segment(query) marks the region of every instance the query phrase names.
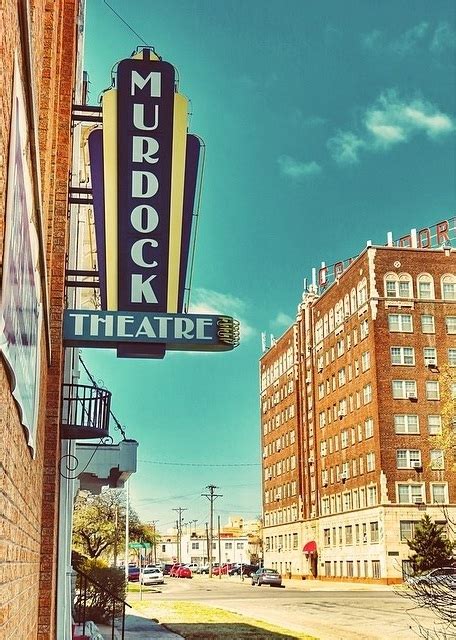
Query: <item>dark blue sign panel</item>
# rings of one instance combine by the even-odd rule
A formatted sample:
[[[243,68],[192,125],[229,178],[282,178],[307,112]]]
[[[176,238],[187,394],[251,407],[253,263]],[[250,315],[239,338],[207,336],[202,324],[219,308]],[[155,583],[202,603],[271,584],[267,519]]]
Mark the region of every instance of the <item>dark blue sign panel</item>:
[[[167,311],[169,235],[174,97],[175,89],[175,68],[168,63],[149,59],[150,51],[144,50],[144,59],[127,59],[120,62],[117,69],[118,111],[117,115],[118,175],[118,308],[124,310],[142,310]]]
[[[230,350],[239,345],[239,323],[231,317],[202,314],[169,314],[163,313],[66,310],[64,314],[64,345],[68,347],[88,346],[112,348],[121,343],[132,345],[143,345],[166,344],[166,348],[173,350],[222,351]]]

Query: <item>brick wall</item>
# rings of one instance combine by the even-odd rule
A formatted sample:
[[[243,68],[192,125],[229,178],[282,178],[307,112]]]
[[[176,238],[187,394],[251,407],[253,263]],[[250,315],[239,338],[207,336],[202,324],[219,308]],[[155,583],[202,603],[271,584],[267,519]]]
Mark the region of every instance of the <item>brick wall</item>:
[[[31,175],[41,175],[40,189],[42,208],[35,225],[43,229],[44,259],[47,273],[49,308],[49,323],[45,321],[41,337],[41,378],[39,420],[34,459],[28,447],[19,418],[18,408],[11,394],[11,382],[4,362],[0,355],[0,635],[1,639],[42,640],[55,637],[58,486],[59,482],[58,465],[60,453],[59,414],[62,361],[61,328],[64,299],[64,270],[67,226],[67,190],[70,154],[70,117],[75,57],[76,15],[78,4],[75,0],[61,0],[57,2],[38,0],[29,3],[30,11],[33,87],[28,83],[25,61],[24,32],[20,28],[20,3],[15,0],[6,0],[2,4],[0,27],[0,44],[2,71],[0,75],[0,265],[3,256],[4,246],[6,194],[14,59],[16,54],[26,92],[33,90],[35,102],[34,120],[38,128],[38,173],[31,152],[28,159]],[[52,359],[48,359],[47,346],[50,340]]]

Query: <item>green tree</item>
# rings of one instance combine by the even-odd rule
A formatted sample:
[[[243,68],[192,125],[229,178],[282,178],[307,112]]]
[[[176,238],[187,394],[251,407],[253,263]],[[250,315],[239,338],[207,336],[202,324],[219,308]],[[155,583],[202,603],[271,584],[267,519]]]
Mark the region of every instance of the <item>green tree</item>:
[[[453,543],[446,539],[442,527],[433,522],[426,513],[415,529],[415,535],[413,539],[407,542],[409,549],[415,553],[408,558],[415,573],[420,573],[424,571],[438,567],[450,565],[452,561]]]

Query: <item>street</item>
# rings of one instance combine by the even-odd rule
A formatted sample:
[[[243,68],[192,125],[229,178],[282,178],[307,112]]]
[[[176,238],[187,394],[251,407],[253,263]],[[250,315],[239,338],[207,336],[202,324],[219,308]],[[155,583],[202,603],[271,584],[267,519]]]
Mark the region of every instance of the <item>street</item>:
[[[163,600],[193,601],[269,622],[290,630],[309,633],[322,640],[377,640],[389,637],[399,640],[411,640],[418,637],[418,623],[427,628],[433,627],[434,619],[431,612],[423,609],[414,609],[411,601],[398,595],[392,587],[372,585],[351,585],[347,583],[308,582],[304,583],[287,580],[284,588],[253,587],[247,578],[243,582],[237,577],[220,579],[194,575],[192,580],[167,578],[164,585],[143,590],[142,601],[150,601],[153,615],[153,603]],[[140,593],[130,593],[129,601],[140,599]]]

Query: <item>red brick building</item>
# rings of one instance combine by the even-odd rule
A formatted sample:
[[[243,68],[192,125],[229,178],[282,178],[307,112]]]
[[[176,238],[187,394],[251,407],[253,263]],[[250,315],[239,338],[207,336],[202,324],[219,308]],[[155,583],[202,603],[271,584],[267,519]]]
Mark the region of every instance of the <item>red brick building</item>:
[[[60,426],[59,422],[63,356],[61,333],[64,303],[64,275],[67,239],[68,187],[71,153],[71,112],[76,60],[76,42],[81,8],[78,0],[62,0],[58,2],[5,0],[2,4],[0,27],[1,64],[0,87],[0,263],[1,270],[0,315],[0,636],[5,639],[16,638],[23,640],[55,638],[58,499],[59,495]]]
[[[315,282],[303,296],[296,323],[264,354],[260,361],[263,459],[263,489],[265,562],[287,573],[331,578],[391,581],[401,580],[409,552],[405,539],[413,536],[414,528],[425,512],[451,530],[445,523],[456,515],[456,477],[452,460],[447,460],[437,437],[448,413],[448,399],[444,402],[446,382],[456,366],[456,251],[448,246],[435,249],[418,247],[416,241],[410,247],[369,246],[344,270],[339,268],[333,283],[320,292]],[[296,405],[294,423],[281,420],[290,399],[281,392],[287,378],[293,379],[293,401]],[[285,437],[290,428],[295,432],[293,445]],[[283,469],[295,455],[296,460],[284,476]],[[290,496],[285,488],[289,483],[297,491]],[[455,384],[448,390],[450,397],[456,394]],[[289,500],[298,507],[289,513]],[[279,451],[273,442],[286,444]],[[454,228],[454,219],[446,225]]]

